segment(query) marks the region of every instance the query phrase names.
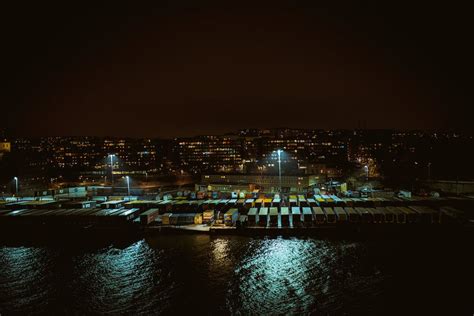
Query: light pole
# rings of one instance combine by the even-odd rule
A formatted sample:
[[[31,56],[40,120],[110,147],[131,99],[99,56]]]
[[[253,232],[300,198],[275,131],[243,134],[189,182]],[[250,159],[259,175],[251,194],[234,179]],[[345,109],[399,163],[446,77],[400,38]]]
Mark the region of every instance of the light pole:
[[[278,157],[278,162],[279,178],[279,191],[281,194],[282,189],[281,178],[281,154],[282,150],[278,149],[277,151]]]
[[[130,177],[128,176],[125,177],[127,183],[127,187],[128,197],[130,200]]]
[[[110,158],[111,174],[111,180],[112,190],[114,185],[113,168],[113,160],[115,156],[115,154],[109,154],[108,157]]]
[[[364,167],[366,174],[366,181],[368,181],[369,175],[369,169],[368,165],[365,165]]]
[[[16,196],[18,196],[18,191],[19,183],[18,185],[19,181],[18,177],[15,176],[14,178],[16,191],[14,192],[16,192]]]

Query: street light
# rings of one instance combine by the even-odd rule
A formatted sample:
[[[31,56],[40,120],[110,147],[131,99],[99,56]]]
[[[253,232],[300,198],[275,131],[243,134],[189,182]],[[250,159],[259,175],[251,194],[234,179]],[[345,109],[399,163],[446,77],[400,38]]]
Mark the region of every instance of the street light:
[[[369,169],[368,165],[365,165],[364,167],[366,174],[366,179],[368,182],[369,174]]]
[[[281,178],[281,154],[282,150],[278,149],[277,151],[278,157],[278,161],[279,177],[279,191],[281,194],[282,189]]]
[[[18,177],[15,176],[14,178],[16,190],[16,195],[18,195],[18,191],[19,183],[18,185],[19,180]]]
[[[111,174],[111,178],[112,190],[114,185],[113,169],[113,160],[115,156],[115,154],[109,154],[108,157],[110,158]]]
[[[130,200],[130,177],[128,176],[125,177],[127,184],[127,186],[128,196]]]

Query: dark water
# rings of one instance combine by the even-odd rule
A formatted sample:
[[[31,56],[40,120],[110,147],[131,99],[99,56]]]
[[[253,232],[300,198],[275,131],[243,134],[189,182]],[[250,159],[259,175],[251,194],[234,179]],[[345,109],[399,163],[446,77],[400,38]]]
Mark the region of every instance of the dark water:
[[[0,247],[0,314],[18,313],[63,314],[184,314],[192,312],[200,314],[364,314],[463,314],[472,315],[474,308],[472,243],[469,239],[420,238],[360,241],[342,240],[321,240],[310,238],[253,238],[237,236],[214,237],[203,235],[164,235],[134,242],[121,248],[111,246],[103,248],[52,245]]]

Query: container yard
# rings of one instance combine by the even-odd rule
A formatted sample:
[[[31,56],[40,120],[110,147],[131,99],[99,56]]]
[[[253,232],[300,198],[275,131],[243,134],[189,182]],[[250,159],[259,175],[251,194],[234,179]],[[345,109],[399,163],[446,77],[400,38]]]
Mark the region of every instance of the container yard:
[[[135,198],[127,199],[116,197],[89,197],[81,200],[28,198],[11,200],[0,200],[0,226],[9,228],[66,227],[131,228],[148,232],[172,230],[174,229],[200,232],[239,233],[298,231],[308,232],[334,228],[401,227],[451,226],[466,223],[472,223],[467,215],[474,206],[474,199],[464,198],[422,198],[418,197],[406,198],[342,198],[332,195],[322,195],[306,196],[301,194],[288,196],[280,195],[241,199],[189,199],[183,196],[164,200],[155,200]]]

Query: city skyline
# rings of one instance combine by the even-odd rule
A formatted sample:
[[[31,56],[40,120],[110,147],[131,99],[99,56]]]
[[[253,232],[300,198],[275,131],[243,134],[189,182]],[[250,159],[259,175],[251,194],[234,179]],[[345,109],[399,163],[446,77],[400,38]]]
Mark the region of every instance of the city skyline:
[[[212,136],[233,136],[246,137],[246,131],[259,133],[259,136],[271,135],[281,133],[285,131],[304,131],[309,133],[318,132],[341,132],[356,131],[373,133],[378,131],[383,132],[398,132],[449,135],[460,135],[464,137],[472,137],[474,133],[468,129],[454,128],[433,128],[429,129],[411,128],[370,128],[361,126],[354,128],[293,128],[289,126],[279,126],[275,127],[245,128],[235,129],[224,129],[220,132],[210,133],[201,133],[197,130],[194,134],[190,133],[185,135],[155,136],[145,135],[138,135],[132,136],[125,134],[112,135],[112,134],[97,135],[91,134],[66,134],[62,135],[56,134],[44,134],[26,135],[21,133],[17,133],[17,129],[5,128],[0,128],[0,136],[6,139],[17,139],[24,138],[28,139],[43,138],[87,138],[136,139],[170,140]]]

